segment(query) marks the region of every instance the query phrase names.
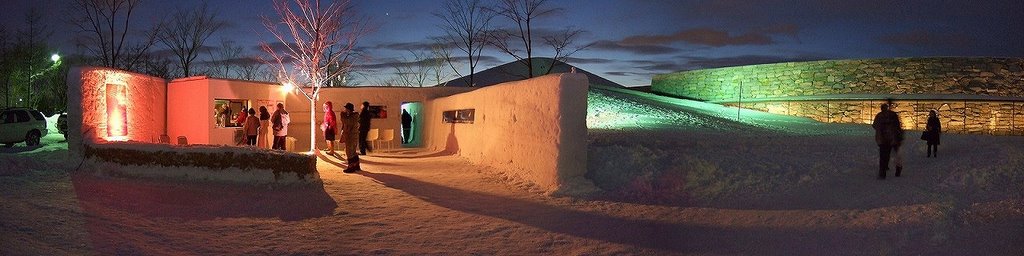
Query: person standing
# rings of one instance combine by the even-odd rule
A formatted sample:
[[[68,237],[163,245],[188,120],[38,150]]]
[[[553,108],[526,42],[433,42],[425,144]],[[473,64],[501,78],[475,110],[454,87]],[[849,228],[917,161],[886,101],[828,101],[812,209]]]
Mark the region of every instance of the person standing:
[[[401,121],[403,133],[402,142],[403,144],[407,144],[411,142],[412,141],[410,137],[411,127],[413,121],[412,116],[407,112],[409,111],[402,109]]]
[[[235,123],[236,127],[240,127],[243,126],[247,118],[248,114],[248,110],[246,107],[242,107],[238,115],[235,119]]]
[[[368,102],[364,101],[358,116],[359,120],[359,145],[360,155],[365,155],[368,151],[372,152],[372,148],[367,140],[369,131],[371,126],[372,113],[368,110],[369,106]]]
[[[285,109],[283,103],[279,103],[276,105],[276,109],[271,119],[274,136],[272,147],[273,149],[286,150],[285,146],[286,138],[288,131],[288,126],[290,121],[289,113]]]
[[[259,132],[260,123],[258,119],[255,115],[256,113],[255,109],[250,108],[248,111],[248,115],[245,120],[243,124],[243,131],[246,136],[246,144],[250,146],[255,146],[257,143],[257,139]]]
[[[875,117],[873,121],[872,126],[875,131],[875,140],[879,148],[879,174],[878,179],[885,179],[889,168],[889,163],[892,152],[896,152],[895,159],[896,170],[895,175],[897,177],[901,176],[902,166],[902,159],[899,153],[899,148],[903,138],[903,132],[898,115],[890,109],[892,102],[881,104],[881,110]]]
[[[937,148],[940,143],[941,131],[941,123],[937,115],[937,110],[930,110],[929,117],[927,120],[926,129],[926,136],[928,157],[937,157]]]
[[[356,144],[360,139],[360,134],[362,134],[359,121],[359,114],[354,111],[354,105],[350,103],[346,103],[344,112],[341,113],[341,120],[342,124],[341,129],[341,140],[343,140],[345,144],[345,148],[346,160],[348,167],[342,171],[346,173],[352,173],[361,170],[359,164],[359,155],[356,154]]]
[[[324,137],[327,143],[328,151],[328,155],[334,155],[336,154],[334,150],[335,147],[334,142],[336,134],[337,123],[336,122],[336,116],[333,110],[333,105],[331,101],[326,101],[323,106],[324,112],[324,120],[321,125],[321,129],[324,133]]]
[[[270,121],[271,115],[265,106],[260,106],[259,111],[259,117],[260,125],[258,130],[257,147],[264,149],[269,149],[271,144],[270,141],[273,136],[270,129],[271,123]]]

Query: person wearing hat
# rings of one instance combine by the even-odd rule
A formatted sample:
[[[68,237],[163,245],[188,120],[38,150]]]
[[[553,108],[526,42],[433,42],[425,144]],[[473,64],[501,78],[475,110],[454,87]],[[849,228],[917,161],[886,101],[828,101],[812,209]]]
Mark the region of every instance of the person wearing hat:
[[[354,106],[351,102],[344,105],[344,111],[340,114],[341,128],[341,136],[340,140],[344,141],[345,147],[346,161],[348,162],[348,166],[343,172],[350,173],[361,170],[359,164],[359,157],[356,153],[356,147],[359,140],[359,114],[354,111]]]

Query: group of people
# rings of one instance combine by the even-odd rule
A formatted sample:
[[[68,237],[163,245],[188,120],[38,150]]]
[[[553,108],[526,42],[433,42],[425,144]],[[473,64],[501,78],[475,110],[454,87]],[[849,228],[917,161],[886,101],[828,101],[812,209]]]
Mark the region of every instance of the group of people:
[[[244,144],[261,148],[268,148],[272,149],[285,150],[285,145],[290,119],[289,113],[285,109],[283,103],[278,103],[273,114],[269,113],[265,106],[260,106],[258,111],[260,116],[256,115],[257,111],[256,108],[243,108],[239,116],[235,122],[242,123],[242,132],[245,137]]]
[[[329,155],[338,155],[335,151],[335,140],[345,145],[346,161],[349,165],[344,171],[348,173],[360,170],[358,155],[363,155],[373,151],[367,138],[371,126],[372,114],[368,110],[370,102],[363,102],[361,110],[356,112],[352,103],[346,103],[340,115],[341,124],[339,129],[339,118],[335,114],[332,101],[328,101],[323,104],[324,118],[320,127],[327,142],[327,149]],[[281,150],[285,150],[286,139],[290,122],[290,116],[283,103],[277,103],[276,109],[272,115],[265,106],[260,106],[258,111],[254,108],[243,108],[235,122],[242,124],[242,132],[244,139],[238,144]],[[340,133],[340,139],[336,136]],[[359,154],[355,154],[358,148]]]
[[[372,150],[368,141],[368,134],[371,126],[372,114],[368,111],[369,106],[369,102],[363,102],[360,111],[356,112],[352,103],[346,103],[343,110],[340,115],[341,126],[339,130],[338,120],[333,109],[333,103],[330,101],[323,103],[324,119],[320,126],[327,144],[327,155],[337,155],[335,151],[335,140],[345,144],[345,155],[348,166],[343,171],[347,173],[355,172],[360,170],[359,159],[359,155],[366,155],[367,152]],[[338,133],[340,133],[340,138],[337,138]],[[358,147],[358,155],[356,152]]]
[[[900,153],[900,147],[904,139],[904,133],[898,114],[891,109],[895,106],[891,101],[886,103],[881,104],[881,111],[875,117],[871,125],[875,131],[875,140],[879,148],[879,174],[878,179],[886,179],[889,168],[890,159],[894,159],[895,165],[895,176],[900,178],[903,168],[902,157]],[[927,141],[928,151],[927,157],[937,157],[937,148],[940,143],[941,131],[941,124],[938,118],[936,110],[930,110],[925,130],[920,138]]]

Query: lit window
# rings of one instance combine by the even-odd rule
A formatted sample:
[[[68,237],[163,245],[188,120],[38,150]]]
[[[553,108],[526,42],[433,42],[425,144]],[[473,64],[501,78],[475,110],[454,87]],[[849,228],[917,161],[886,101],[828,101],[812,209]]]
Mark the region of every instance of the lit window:
[[[246,111],[250,105],[248,100],[236,99],[215,99],[213,103],[214,108],[213,113],[215,121],[215,127],[241,127],[247,114],[243,112],[243,107]]]

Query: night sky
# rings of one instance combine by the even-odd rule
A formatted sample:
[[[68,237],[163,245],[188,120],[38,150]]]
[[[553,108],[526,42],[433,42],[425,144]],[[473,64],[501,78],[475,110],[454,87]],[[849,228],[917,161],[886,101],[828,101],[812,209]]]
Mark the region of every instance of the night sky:
[[[729,0],[697,1],[613,0],[552,0],[549,5],[565,9],[561,14],[540,21],[535,30],[542,32],[573,26],[587,30],[580,43],[594,43],[591,47],[577,53],[569,63],[625,85],[647,85],[654,74],[703,68],[805,60],[928,56],[979,56],[1024,57],[1024,0],[962,1],[922,0],[887,1],[877,0],[765,0],[751,1]],[[438,11],[441,1],[425,0],[388,0],[360,1],[355,2],[358,13],[369,17],[378,28],[360,41],[359,47],[368,57],[361,64],[369,82],[391,75],[389,64],[412,58],[407,51],[422,49],[432,43],[431,37],[441,35],[440,22],[432,13]],[[260,22],[260,15],[275,16],[269,0],[246,1],[210,1],[210,7],[230,24],[209,40],[206,45],[214,47],[222,40],[232,40],[254,54],[259,41],[274,42]],[[5,12],[0,21],[9,32],[22,27],[23,13],[30,8],[40,8],[55,31],[50,43],[65,53],[77,52],[71,42],[74,30],[61,20],[65,0],[5,0],[2,4]],[[165,1],[143,0],[139,22],[156,20],[178,8],[190,8],[202,2],[197,0]],[[509,56],[490,50],[479,67],[488,68],[512,60]]]

